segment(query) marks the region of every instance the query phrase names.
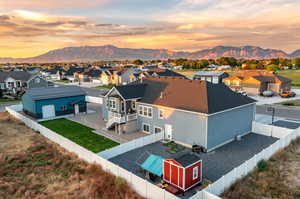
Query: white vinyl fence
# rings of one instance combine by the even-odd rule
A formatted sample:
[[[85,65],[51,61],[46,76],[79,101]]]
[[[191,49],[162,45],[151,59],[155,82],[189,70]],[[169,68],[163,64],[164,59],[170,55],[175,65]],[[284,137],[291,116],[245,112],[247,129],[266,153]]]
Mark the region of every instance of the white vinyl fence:
[[[103,98],[100,97],[86,96],[86,101],[92,103],[103,104]]]
[[[294,130],[292,129],[291,129],[269,125],[256,122],[253,122],[252,128],[252,132],[263,135],[268,136],[270,136],[278,138],[282,138],[286,136],[292,132]]]
[[[162,140],[164,137],[164,133],[158,133],[156,134],[152,134],[148,136],[142,137],[131,141],[117,146],[99,153],[97,154],[102,157],[102,158],[109,159],[124,153],[149,144]]]
[[[22,110],[22,105],[13,105],[15,106],[6,107],[6,110],[12,115],[18,119],[22,121],[29,127],[35,130],[40,132],[40,134],[44,136],[50,140],[58,144],[67,150],[67,151],[75,153],[79,157],[90,163],[95,163],[102,166],[103,169],[117,176],[124,178],[131,186],[136,192],[145,197],[149,199],[180,199],[172,194],[152,184],[145,180],[109,161],[86,149],[58,134],[45,127],[21,114],[16,111]]]
[[[220,197],[213,196],[215,195],[219,195],[223,192],[238,180],[246,175],[254,169],[259,161],[263,160],[267,160],[274,154],[280,150],[284,148],[290,144],[292,140],[293,140],[300,136],[300,128],[298,128],[280,139],[250,159],[246,161],[241,165],[235,168],[230,172],[225,175],[221,178],[210,185],[205,189],[193,196],[192,199],[217,199]],[[214,195],[212,195],[207,194],[206,192],[208,192]]]

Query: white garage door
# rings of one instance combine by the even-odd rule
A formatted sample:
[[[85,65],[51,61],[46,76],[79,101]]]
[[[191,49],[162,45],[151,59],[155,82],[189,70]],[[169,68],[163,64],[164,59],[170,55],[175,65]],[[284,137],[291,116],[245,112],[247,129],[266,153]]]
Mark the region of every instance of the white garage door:
[[[48,118],[55,117],[55,106],[53,105],[46,105],[42,107],[43,118]]]

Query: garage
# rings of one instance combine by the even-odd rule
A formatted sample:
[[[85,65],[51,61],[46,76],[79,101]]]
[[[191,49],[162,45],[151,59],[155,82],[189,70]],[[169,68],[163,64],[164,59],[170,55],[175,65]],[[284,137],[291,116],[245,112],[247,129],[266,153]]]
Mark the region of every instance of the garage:
[[[53,105],[46,105],[42,106],[42,115],[44,119],[47,118],[55,117],[55,106]]]
[[[63,86],[59,87],[37,88],[30,89],[22,96],[23,112],[37,119],[43,119],[52,118],[60,116],[71,115],[80,114],[78,113],[86,112],[87,108],[86,107],[86,94],[80,87],[74,86]]]

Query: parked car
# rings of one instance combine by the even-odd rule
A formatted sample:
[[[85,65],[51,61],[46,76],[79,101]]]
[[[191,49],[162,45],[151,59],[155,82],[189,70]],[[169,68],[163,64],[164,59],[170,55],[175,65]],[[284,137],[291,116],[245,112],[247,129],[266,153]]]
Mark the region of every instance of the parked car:
[[[244,91],[240,91],[239,93],[244,96],[249,96],[246,94],[248,93]]]
[[[296,95],[296,93],[291,91],[286,91],[284,92],[283,92],[279,94],[282,98],[286,98],[295,97]]]
[[[272,97],[274,94],[274,92],[272,91],[265,91],[261,94],[265,97]]]

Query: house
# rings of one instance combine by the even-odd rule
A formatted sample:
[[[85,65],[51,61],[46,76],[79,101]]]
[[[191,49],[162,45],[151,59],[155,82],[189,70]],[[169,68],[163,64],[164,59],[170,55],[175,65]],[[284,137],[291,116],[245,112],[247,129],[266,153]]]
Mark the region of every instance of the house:
[[[14,94],[27,90],[25,89],[36,88],[41,88],[48,87],[48,82],[43,78],[42,78],[40,74],[33,74],[23,71],[8,71],[6,72],[0,72],[0,89],[9,93],[16,93]]]
[[[186,78],[185,76],[181,74],[168,69],[163,69],[153,68],[155,69],[150,69],[146,71],[142,71],[135,73],[132,74],[130,78],[132,83],[133,82],[142,79],[146,77],[156,76],[167,77],[179,77]]]
[[[129,133],[135,131],[142,131],[149,134],[163,132],[166,139],[173,140],[178,143],[190,147],[193,145],[199,145],[210,151],[231,141],[243,135],[250,133],[255,114],[255,100],[232,91],[225,84],[214,84],[206,81],[198,80],[190,80],[180,77],[149,77],[142,79],[142,83],[134,83],[122,86],[116,86],[109,91],[104,97],[103,118],[106,122],[106,129],[113,129],[118,133]]]
[[[29,89],[22,97],[23,111],[27,114],[37,119],[54,118],[52,117],[72,114],[77,114],[82,112],[86,112],[87,108],[85,98],[86,94],[80,87],[74,86],[60,86],[62,87],[57,87],[39,88]]]
[[[229,76],[229,74],[225,72],[219,71],[221,72],[217,71],[199,71],[201,72],[197,72],[194,76],[193,79],[196,80],[204,80],[208,81],[212,83],[222,83],[224,78],[230,77]]]
[[[224,79],[224,83],[232,89],[232,90],[237,91],[245,91],[247,94],[252,95],[257,95],[261,94],[265,91],[272,91],[276,94],[278,94],[284,91],[290,91],[291,89],[291,80],[272,72],[271,72],[252,71],[254,72],[247,72],[239,73],[233,76],[228,77]]]
[[[127,84],[131,82],[131,76],[137,71],[133,68],[122,68],[120,69],[111,69],[105,70],[101,73],[100,78],[102,84],[106,85],[110,84],[119,85],[123,85]]]
[[[165,159],[163,162],[163,180],[168,183],[178,188],[183,191],[186,191],[194,186],[198,184],[202,181],[202,162],[199,157],[193,154],[185,154],[175,159]]]

